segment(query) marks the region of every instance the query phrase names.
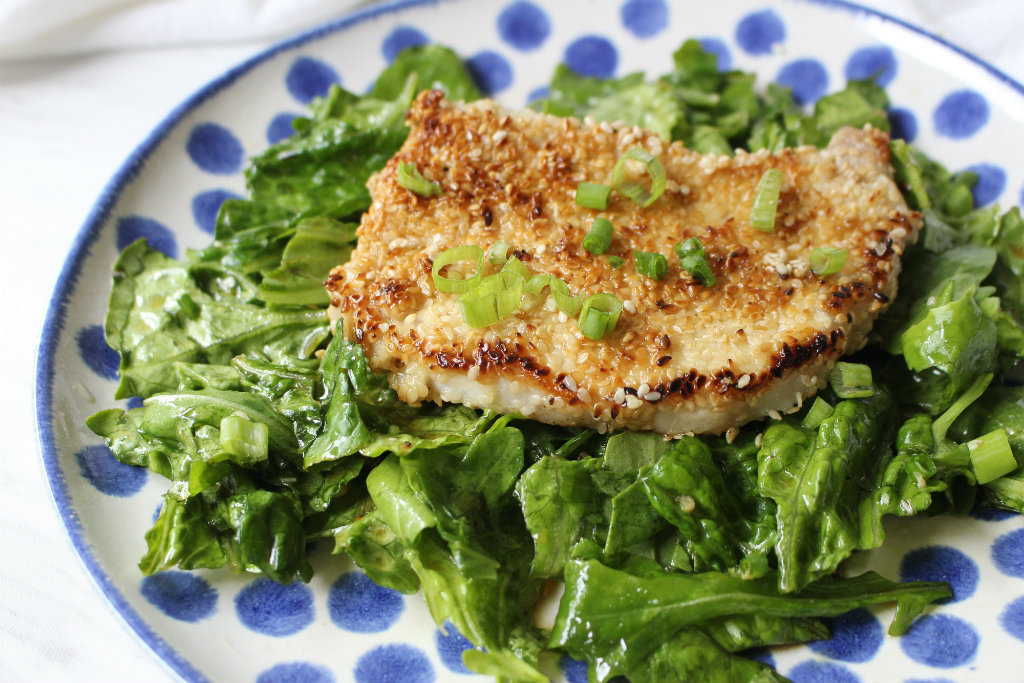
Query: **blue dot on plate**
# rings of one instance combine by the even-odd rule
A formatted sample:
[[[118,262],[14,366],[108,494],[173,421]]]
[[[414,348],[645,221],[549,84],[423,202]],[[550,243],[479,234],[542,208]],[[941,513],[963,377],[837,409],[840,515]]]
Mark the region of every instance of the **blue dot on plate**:
[[[126,408],[130,410],[138,408],[143,407],[144,403],[142,398],[138,396],[129,397],[126,401]]]
[[[978,504],[970,513],[971,517],[983,521],[991,521],[996,522],[1005,520],[1012,517],[1016,517],[1019,513],[1010,510],[1006,510],[982,504]]]
[[[834,663],[808,660],[798,664],[792,668],[787,676],[795,683],[860,683],[860,679],[852,671],[845,667]]]
[[[471,672],[465,667],[462,658],[462,654],[465,650],[474,648],[472,643],[459,632],[451,623],[446,621],[443,630],[437,630],[434,637],[435,645],[443,665],[448,669],[456,673],[467,674]]]
[[[536,88],[528,94],[526,102],[528,104],[547,98],[550,93],[550,89],[548,85],[544,85]]]
[[[507,6],[499,15],[497,21],[498,32],[504,42],[517,49],[525,51],[533,50],[541,46],[549,36],[551,32],[551,23],[545,11],[532,2],[518,1]]]
[[[328,593],[328,610],[332,622],[339,627],[349,631],[364,633],[383,632],[397,621],[404,609],[404,601],[400,593],[392,589],[379,586],[361,572],[350,572],[340,576],[331,586]]]
[[[618,64],[618,53],[611,41],[601,36],[589,35],[578,38],[567,47],[564,56],[564,62],[575,72],[580,75],[598,78],[608,78],[614,75]]]
[[[319,60],[308,57],[298,57],[291,65],[285,79],[286,86],[290,94],[298,101],[307,104],[316,98],[326,96],[331,86],[341,82],[339,75],[331,66]]]
[[[976,563],[962,551],[948,546],[929,546],[906,553],[900,563],[900,579],[905,582],[918,581],[947,581],[953,593],[950,602],[959,602],[973,595],[977,587],[979,579],[979,570]]]
[[[256,683],[333,683],[337,680],[332,671],[324,666],[307,662],[297,661],[276,664],[260,673],[256,679]]]
[[[226,175],[238,172],[244,160],[244,148],[235,135],[229,129],[214,123],[203,123],[195,126],[190,133],[186,145],[186,151],[193,162],[201,169],[209,173]]]
[[[980,163],[964,169],[978,175],[978,181],[972,189],[972,192],[976,206],[985,206],[995,201],[1004,192],[1007,182],[1007,174],[1001,167],[988,163]]]
[[[150,247],[172,258],[176,258],[178,251],[176,239],[173,232],[168,228],[156,220],[139,216],[127,216],[119,219],[116,228],[116,244],[118,249],[122,250],[140,238],[146,238]]]
[[[498,53],[491,51],[483,51],[466,60],[466,66],[478,87],[486,95],[492,95],[500,92],[506,88],[512,83],[513,75],[511,64]]]
[[[767,55],[771,53],[775,45],[784,41],[786,34],[785,25],[777,14],[770,8],[745,15],[738,23],[735,34],[736,41],[744,51],[751,55]]]
[[[897,61],[892,49],[887,46],[870,46],[856,50],[847,61],[844,72],[845,76],[848,80],[857,80],[872,79],[879,85],[884,87],[889,85],[895,77],[897,69]]]
[[[190,622],[197,622],[213,614],[217,606],[218,594],[215,588],[205,579],[191,572],[169,570],[145,577],[142,581],[140,591],[144,598],[168,616],[181,621]]]
[[[918,131],[918,125],[916,117],[912,111],[906,108],[894,107],[889,109],[888,114],[888,119],[891,130],[891,137],[895,139],[902,139],[908,142],[912,142],[916,138]]]
[[[433,669],[425,653],[412,646],[404,644],[390,644],[373,648],[358,658],[354,670],[354,676],[357,683],[381,683],[385,681],[393,681],[405,683],[433,683],[436,677]]]
[[[1000,615],[999,619],[1002,626],[1010,635],[1019,640],[1024,641],[1024,597],[1020,597],[1009,603]]]
[[[621,8],[620,12],[623,25],[630,33],[639,38],[648,38],[656,35],[666,28],[668,21],[668,6],[664,0],[628,0]]]
[[[426,44],[430,42],[428,36],[421,31],[415,28],[406,26],[399,26],[394,29],[384,40],[381,47],[382,54],[389,63],[393,62],[399,53],[403,50],[407,48]]]
[[[559,666],[567,683],[588,683],[587,665],[585,661],[578,660],[568,655],[564,654],[559,658]]]
[[[197,194],[193,199],[191,205],[193,218],[197,226],[203,231],[209,234],[214,235],[217,216],[222,204],[228,199],[238,199],[242,197],[236,193],[221,189],[215,189]]]
[[[938,668],[953,668],[967,663],[974,658],[979,642],[979,636],[971,625],[959,618],[944,614],[933,614],[921,618],[913,624],[910,630],[899,639],[900,646],[908,657],[919,663]]]
[[[779,84],[790,87],[797,104],[811,104],[821,97],[827,91],[829,79],[827,71],[819,60],[806,58],[793,61],[785,65],[780,71],[775,80]]]
[[[120,355],[107,344],[102,325],[90,325],[79,330],[76,336],[76,342],[79,354],[85,364],[96,374],[107,379],[117,379],[120,361]]]
[[[235,599],[236,612],[241,623],[251,630],[268,635],[280,637],[290,635],[300,631],[310,625],[314,619],[314,608],[312,591],[307,585],[299,583],[283,585],[265,577],[250,583],[239,592]]]
[[[702,38],[699,41],[704,50],[717,56],[717,67],[720,72],[729,71],[732,67],[732,56],[730,51],[725,42],[717,38]]]
[[[1015,577],[1024,578],[1024,529],[1019,529],[999,536],[993,543],[991,552],[993,561],[999,571],[1006,575]]]
[[[832,639],[808,643],[809,647],[816,652],[833,659],[850,662],[867,662],[875,656],[882,644],[884,638],[882,625],[868,609],[856,609],[826,621],[833,632]]]
[[[283,112],[274,116],[268,125],[265,134],[267,140],[269,144],[275,144],[291,137],[295,133],[293,122],[299,115],[288,112]]]
[[[129,497],[143,488],[147,479],[147,470],[141,467],[125,464],[117,460],[106,445],[90,445],[79,450],[75,455],[82,476],[102,493],[117,497]]]
[[[933,112],[933,122],[938,133],[943,136],[955,139],[963,139],[971,136],[983,127],[989,118],[989,107],[986,99],[980,94],[974,91],[965,89],[950,93],[943,99]]]

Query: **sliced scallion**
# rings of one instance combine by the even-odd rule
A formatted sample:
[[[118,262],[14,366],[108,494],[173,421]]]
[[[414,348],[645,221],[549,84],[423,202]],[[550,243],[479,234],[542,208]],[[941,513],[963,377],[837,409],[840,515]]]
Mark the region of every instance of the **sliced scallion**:
[[[809,255],[809,260],[811,269],[816,275],[823,276],[833,274],[841,270],[845,263],[847,258],[847,249],[831,247],[817,247],[812,249]]]
[[[621,194],[629,198],[642,207],[648,207],[661,196],[665,189],[666,173],[658,157],[645,149],[638,147],[626,151],[617,161],[613,169],[612,178],[612,186]],[[630,160],[643,162],[650,180],[650,190],[637,180],[627,179],[627,165]]]
[[[583,302],[582,298],[571,295],[566,283],[557,277],[547,274],[538,274],[531,277],[524,285],[524,290],[532,294],[540,294],[545,287],[549,289],[559,310],[571,317],[576,317],[580,312]]]
[[[658,280],[664,278],[667,273],[668,265],[666,257],[658,253],[635,251],[634,254],[634,262],[638,273],[645,276]]]
[[[478,287],[462,295],[458,301],[459,308],[466,323],[472,327],[486,327],[514,313],[521,304],[524,279],[522,275],[514,270],[503,270],[488,276],[481,281]]]
[[[575,201],[577,205],[592,209],[603,210],[607,209],[612,188],[610,186],[597,183],[583,182],[578,184],[575,195]]]
[[[754,194],[750,214],[750,222],[752,227],[765,232],[772,232],[774,228],[780,191],[783,179],[783,174],[781,170],[772,168],[765,171],[760,180]]]
[[[607,257],[609,265],[614,269],[620,269],[624,264],[624,259],[618,256],[611,255]]]
[[[967,446],[970,454],[971,462],[978,484],[986,484],[1003,476],[1016,469],[1017,465],[1005,430],[1001,428],[968,442]]]
[[[481,280],[484,257],[484,251],[477,245],[464,245],[444,250],[434,259],[432,267],[432,276],[435,287],[442,292],[461,293],[469,291],[478,286]],[[449,265],[463,261],[476,262],[476,271],[471,277],[462,279],[450,278],[441,274],[442,269]]]
[[[427,180],[419,171],[415,163],[401,161],[398,163],[397,180],[399,185],[404,188],[418,195],[425,197],[431,197],[441,195],[443,191],[440,184]]]
[[[872,375],[870,366],[858,363],[837,362],[830,375],[829,380],[831,387],[838,397],[845,399],[870,397],[874,394]]]
[[[588,297],[583,301],[578,321],[579,327],[583,335],[591,339],[599,340],[614,329],[622,309],[622,302],[613,295],[606,293],[598,293]]]
[[[583,247],[592,254],[597,255],[603,254],[610,247],[614,230],[612,223],[608,219],[601,217],[594,218],[594,220],[589,231],[583,241]]]
[[[254,422],[243,415],[233,414],[221,418],[219,439],[221,448],[225,455],[242,464],[252,464],[266,460],[269,452],[269,431],[267,425],[261,422]]]
[[[817,429],[823,420],[830,416],[834,411],[834,407],[826,401],[820,397],[815,397],[815,399],[802,421],[801,426],[808,429]]]
[[[525,281],[531,275],[529,270],[519,259],[513,256],[506,260],[501,272],[509,272]]]
[[[496,265],[505,264],[510,245],[502,240],[499,240],[491,245],[486,254],[487,259],[489,263]]]
[[[680,260],[681,266],[684,270],[706,287],[712,287],[715,283],[715,277],[710,265],[707,260],[705,250],[699,238],[689,238],[675,245],[674,249]]]

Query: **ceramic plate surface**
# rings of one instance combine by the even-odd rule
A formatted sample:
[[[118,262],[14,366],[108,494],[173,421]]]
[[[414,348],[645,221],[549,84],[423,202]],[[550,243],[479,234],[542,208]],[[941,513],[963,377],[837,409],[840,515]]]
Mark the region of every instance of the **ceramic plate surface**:
[[[719,3],[654,0],[465,0],[403,3],[364,11],[280,45],[227,73],[181,105],[143,142],[106,189],[73,246],[53,298],[39,354],[38,419],[45,462],[55,498],[75,546],[98,585],[133,630],[183,679],[190,681],[402,681],[406,683],[475,680],[461,665],[462,637],[437,630],[418,596],[404,596],[375,586],[345,561],[319,550],[313,582],[288,586],[223,572],[168,572],[144,579],[136,565],[166,483],[155,475],[119,464],[84,424],[85,417],[112,404],[118,358],[103,342],[101,329],[117,251],[141,235],[172,256],[209,242],[216,210],[225,197],[243,194],[243,161],[288,133],[291,118],[335,82],[362,93],[401,47],[427,41],[445,42],[465,58],[484,90],[512,108],[523,106],[543,88],[555,64],[562,60],[586,75],[611,76],[642,70],[653,76],[670,70],[672,53],[687,37],[696,37],[720,56],[720,66],[755,71],[762,85],[773,80],[790,85],[804,104],[843,86],[846,78],[878,74],[892,98],[895,129],[952,168],[978,172],[977,202],[1010,205],[1024,202],[1024,89],[983,63],[904,24],[843,3],[740,1]],[[890,578],[949,580],[955,597],[926,616],[901,640],[883,635],[890,613],[859,610],[834,621],[834,640],[766,653],[782,673],[796,681],[837,682],[908,681],[1024,681],[1024,519],[992,513],[891,524],[885,548],[856,558],[854,569],[873,568]],[[584,682],[585,666],[567,659],[551,663],[553,675]]]

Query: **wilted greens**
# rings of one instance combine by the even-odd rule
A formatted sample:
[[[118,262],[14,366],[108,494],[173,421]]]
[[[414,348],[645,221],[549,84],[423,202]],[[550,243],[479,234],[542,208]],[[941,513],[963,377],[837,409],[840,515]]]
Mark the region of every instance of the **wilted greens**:
[[[874,574],[842,579],[836,571],[850,554],[882,544],[884,516],[960,512],[982,503],[1024,511],[1024,390],[1009,381],[1024,350],[1024,263],[1020,212],[973,207],[971,174],[952,174],[901,140],[893,143],[895,174],[910,204],[925,213],[924,235],[905,255],[900,297],[878,325],[877,340],[851,360],[874,368],[869,385],[824,390],[800,412],[723,437],[666,439],[652,433],[599,434],[449,405],[409,407],[370,369],[360,347],[329,334],[321,281],[354,247],[356,223],[370,201],[364,182],[402,145],[405,110],[421,88],[442,88],[457,100],[481,95],[456,54],[433,45],[402,53],[364,97],[335,87],[295,123],[295,135],[253,159],[246,173],[249,196],[223,204],[212,245],[177,262],[139,242],[125,249],[116,265],[105,335],[122,357],[117,398],[141,397],[142,408],[102,410],[87,421],[123,463],[147,467],[171,481],[139,567],[148,574],[168,568],[227,567],[284,581],[309,580],[308,543],[320,541],[347,555],[377,583],[409,594],[420,589],[437,624],[450,623],[474,643],[465,665],[504,681],[546,681],[539,655],[550,649],[587,661],[591,680],[674,681],[784,681],[770,666],[744,655],[750,648],[828,638],[823,618],[888,601],[898,606],[890,631],[897,636],[931,603],[951,595],[944,583],[896,584]],[[557,68],[547,98],[534,106],[550,113],[628,121],[707,153],[824,143],[842,125],[887,127],[885,91],[869,81],[852,82],[804,114],[783,87],[756,88],[753,74],[718,71],[715,57],[690,40],[676,54],[674,71],[652,82],[640,74],[599,81]],[[1017,468],[1003,477],[974,470],[985,434],[1010,447]],[[553,629],[534,626],[533,609],[552,579],[566,585]]]

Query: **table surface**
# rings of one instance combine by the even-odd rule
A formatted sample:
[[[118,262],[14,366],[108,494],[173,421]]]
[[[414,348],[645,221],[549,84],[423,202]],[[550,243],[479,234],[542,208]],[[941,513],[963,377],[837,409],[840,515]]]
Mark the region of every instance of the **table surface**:
[[[42,466],[35,430],[33,395],[36,345],[50,295],[69,245],[105,184],[133,149],[172,108],[211,79],[270,44],[269,41],[138,50],[17,62],[0,62],[0,240],[0,293],[5,321],[0,331],[0,357],[14,361],[7,364],[0,400],[0,414],[6,415],[4,485],[0,508],[0,681],[172,681],[177,679],[130,631],[94,586],[68,540],[52,500]],[[998,28],[979,20],[943,30],[936,6],[952,7],[949,1],[875,0],[863,2],[947,37],[1024,83],[1024,48],[1007,42],[1022,35],[1024,11],[1015,1],[986,0],[1000,19]]]

